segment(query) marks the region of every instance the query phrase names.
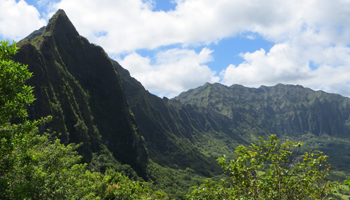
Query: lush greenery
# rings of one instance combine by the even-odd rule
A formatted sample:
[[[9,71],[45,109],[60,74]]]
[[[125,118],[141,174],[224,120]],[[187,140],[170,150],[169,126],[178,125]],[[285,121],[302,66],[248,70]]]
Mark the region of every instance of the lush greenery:
[[[26,80],[32,76],[25,65],[24,66],[9,59],[18,51],[15,42],[11,46],[8,41],[0,43],[0,130],[0,199],[7,199],[114,199],[149,199],[168,198],[163,193],[159,192],[153,193],[145,182],[132,181],[127,177],[111,169],[107,169],[104,174],[87,170],[87,164],[78,164],[82,157],[77,155],[76,149],[80,146],[72,144],[66,145],[60,143],[60,140],[53,137],[47,133],[42,134],[38,134],[38,127],[47,122],[51,117],[44,118],[32,121],[27,120],[27,106],[35,100],[32,92],[33,88],[25,85]]]
[[[350,139],[348,134],[350,130],[350,99],[336,94],[331,94],[320,91],[316,91],[297,85],[286,85],[280,84],[270,87],[262,86],[259,88],[249,88],[239,85],[226,86],[218,83],[211,84],[207,83],[205,85],[182,93],[175,99],[188,106],[190,105],[205,108],[208,113],[215,113],[219,116],[214,119],[219,126],[219,129],[232,139],[227,142],[223,143],[227,138],[220,138],[219,141],[211,140],[211,146],[205,144],[205,142],[200,142],[197,146],[204,150],[212,149],[212,146],[218,146],[222,149],[226,148],[240,137],[245,141],[253,142],[257,142],[259,136],[266,137],[272,134],[276,134],[281,139],[301,140],[306,143],[303,150],[317,149],[330,156],[329,161],[332,165],[333,171],[330,178],[341,181],[346,177],[350,175],[350,155],[348,150],[350,147]],[[233,157],[233,151],[222,151],[229,157]],[[245,144],[240,141],[239,144]]]
[[[350,128],[350,102],[349,98],[334,94],[330,94],[320,91],[313,91],[302,86],[284,85],[280,84],[272,87],[248,88],[237,85],[229,87],[217,83],[213,84],[208,83],[198,88],[183,93],[174,99],[160,98],[151,94],[119,64],[114,62],[120,74],[129,104],[146,142],[150,158],[155,162],[167,167],[184,169],[189,167],[195,170],[197,174],[207,176],[218,175],[218,169],[214,167],[215,159],[225,154],[230,158],[235,157],[234,150],[241,144],[246,145],[252,142],[257,142],[260,135],[265,138],[274,133],[281,139],[301,140],[306,143],[303,150],[317,149],[330,156],[329,161],[332,165],[331,179],[341,181],[350,175],[350,156],[349,152],[350,142],[348,135]]]
[[[130,76],[129,72],[122,68],[117,62],[113,62],[117,69],[123,82],[123,86],[126,92],[126,96],[130,107],[135,116],[136,121],[145,139],[150,158],[155,162],[166,167],[183,170],[188,167],[194,170],[196,174],[209,177],[221,174],[220,168],[215,160],[225,152],[231,152],[239,143],[234,140],[221,131],[216,129],[219,125],[213,119],[217,116],[212,116],[204,110],[190,105],[185,106],[178,102],[172,101],[166,98],[162,99],[150,93],[144,89],[140,82]]]
[[[300,142],[292,142],[288,140],[284,143],[280,143],[276,136],[272,134],[269,141],[264,141],[260,137],[258,146],[252,143],[250,147],[239,146],[236,151],[237,158],[228,163],[224,156],[218,160],[226,174],[230,176],[230,180],[223,180],[217,183],[209,179],[199,187],[194,189],[188,197],[188,199],[323,199],[331,194],[337,184],[326,180],[329,175],[330,166],[326,161],[327,156],[318,151],[312,152],[307,152],[303,155],[299,155],[300,146],[304,145]]]
[[[183,170],[189,167],[195,170],[195,174],[213,176],[210,172],[210,165],[202,163],[206,160],[212,163],[212,159],[227,154],[227,159],[231,159],[237,156],[234,150],[241,144],[248,145],[248,141],[259,142],[258,135],[266,138],[273,133],[277,133],[279,138],[284,139],[289,138],[294,141],[300,140],[307,144],[301,147],[300,152],[318,149],[331,157],[327,159],[332,164],[329,179],[341,182],[350,176],[348,165],[350,143],[345,134],[347,129],[348,119],[340,119],[336,123],[326,123],[329,117],[341,113],[337,118],[348,115],[349,100],[341,96],[317,92],[298,86],[278,85],[274,87],[263,87],[256,89],[239,86],[228,87],[218,84],[206,84],[201,87],[187,92],[188,96],[181,95],[175,99],[159,98],[146,91],[141,84],[116,62],[113,62],[121,76],[128,100],[137,122],[145,137],[150,156],[156,162],[163,166],[169,167],[176,170]],[[178,188],[177,193],[187,193],[186,189],[169,185],[170,188]],[[170,189],[163,189],[169,194],[173,194]],[[344,194],[348,194],[348,190],[340,189]],[[165,184],[156,182],[162,189]],[[336,129],[334,124],[338,124],[340,128]],[[208,158],[202,160],[203,155]],[[333,129],[328,127],[333,124]],[[334,130],[339,130],[338,135]],[[165,180],[162,175],[160,180]],[[183,104],[176,100],[182,100]],[[197,104],[197,100],[203,102]],[[323,109],[325,113],[320,113]]]

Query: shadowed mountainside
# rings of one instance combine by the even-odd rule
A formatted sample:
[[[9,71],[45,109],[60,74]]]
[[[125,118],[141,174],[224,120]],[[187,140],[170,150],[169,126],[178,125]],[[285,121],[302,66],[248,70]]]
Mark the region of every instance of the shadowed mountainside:
[[[41,128],[41,132],[48,129],[62,134],[58,137],[65,143],[84,143],[78,150],[83,156],[84,162],[90,162],[95,157],[108,149],[118,161],[124,164],[130,164],[141,176],[148,161],[148,154],[142,138],[137,130],[137,126],[129,109],[119,75],[109,58],[102,48],[91,43],[85,38],[79,35],[63,10],[59,10],[50,20],[47,26],[36,31],[18,44],[21,49],[14,58],[18,62],[28,65],[29,70],[34,73],[34,77],[29,80],[28,85],[35,86],[34,94],[37,99],[28,109],[30,118],[35,119],[49,115],[53,115],[53,121]]]
[[[122,68],[117,62],[113,61],[120,74],[129,104],[141,132],[145,139],[147,147],[149,151],[150,158],[155,162],[168,167],[184,169],[187,167],[193,168],[196,172],[206,176],[211,176],[222,172],[216,162],[218,155],[212,154],[208,154],[208,151],[203,151],[198,145],[203,142],[213,141],[230,142],[233,140],[224,133],[231,130],[225,128],[220,120],[227,118],[215,113],[209,113],[204,109],[189,105],[184,105],[177,101],[173,101],[166,98],[160,98],[146,91],[140,82],[130,76],[129,72]],[[219,151],[232,151],[234,146],[237,142],[246,143],[241,137],[236,137],[234,143],[228,145],[229,149],[225,146]]]

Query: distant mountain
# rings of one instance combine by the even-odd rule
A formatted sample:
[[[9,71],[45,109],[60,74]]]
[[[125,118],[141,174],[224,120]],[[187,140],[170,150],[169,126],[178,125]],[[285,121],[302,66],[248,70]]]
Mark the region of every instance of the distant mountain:
[[[79,35],[63,10],[59,10],[50,20],[47,26],[33,33],[18,43],[21,48],[14,58],[18,62],[28,65],[29,70],[35,75],[27,83],[35,87],[34,94],[37,99],[34,104],[28,108],[30,118],[35,119],[49,115],[53,115],[53,121],[41,128],[41,132],[47,129],[62,134],[58,137],[65,143],[83,143],[79,150],[85,162],[90,162],[94,159],[103,159],[98,155],[103,154],[109,158],[104,162],[115,162],[110,159],[115,159],[124,164],[130,164],[142,176],[148,161],[148,154],[141,136],[137,130],[137,126],[128,106],[119,75],[112,62],[102,48],[91,43],[85,38]],[[113,154],[111,158],[109,151]]]
[[[333,165],[333,169],[350,172],[347,166],[350,164],[350,154],[343,150],[350,149],[350,99],[336,94],[331,94],[320,91],[316,91],[297,85],[285,85],[281,84],[271,87],[249,88],[239,85],[226,86],[218,83],[211,84],[207,83],[200,87],[182,93],[174,99],[160,98],[151,94],[135,79],[131,77],[128,71],[121,67],[118,63],[114,62],[120,74],[130,107],[133,112],[141,133],[145,138],[151,159],[160,164],[171,167],[177,166],[183,168],[188,166],[194,169],[198,173],[209,175],[213,172],[214,167],[208,167],[217,162],[212,158],[217,158],[225,154],[232,158],[234,154],[234,149],[239,144],[247,145],[253,142],[257,142],[258,137],[267,138],[270,134],[275,134],[281,139],[301,140],[306,143],[303,150],[314,149],[320,150],[330,156],[329,160]],[[345,177],[335,177],[340,179]]]
[[[333,137],[350,138],[350,99],[336,94],[329,94],[322,91],[316,91],[297,85],[287,85],[279,84],[273,87],[262,86],[259,88],[247,88],[240,85],[234,85],[228,87],[218,83],[212,84],[207,83],[203,86],[182,93],[175,99],[186,105],[187,104],[203,107],[230,118],[232,123],[230,125],[233,129],[247,125],[261,129],[270,134],[274,134],[286,136],[299,136],[308,133],[318,136],[325,134]],[[245,134],[243,130],[241,134]]]
[[[239,85],[233,85],[229,87],[218,83],[212,84],[206,83],[205,85],[182,93],[173,99],[187,105],[196,106],[200,107],[208,112],[213,112],[228,118],[224,125],[230,129],[232,134],[236,134],[244,139],[248,142],[255,142],[260,135],[264,138],[271,134],[275,134],[281,139],[290,139],[296,141],[301,141],[305,143],[302,151],[311,150],[320,150],[330,156],[328,160],[332,165],[332,179],[343,180],[350,175],[350,170],[348,166],[350,165],[350,99],[337,94],[331,94],[320,91],[316,91],[297,85],[285,85],[281,84],[271,87],[262,86],[259,88],[249,88]],[[227,154],[229,152],[221,152]]]

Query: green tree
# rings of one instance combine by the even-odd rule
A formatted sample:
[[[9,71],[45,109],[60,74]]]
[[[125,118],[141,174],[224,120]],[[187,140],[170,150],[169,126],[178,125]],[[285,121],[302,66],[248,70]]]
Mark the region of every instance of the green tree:
[[[24,161],[31,159],[23,154],[18,154],[17,147],[25,146],[26,142],[27,142],[26,133],[32,132],[39,124],[44,122],[47,119],[43,119],[36,121],[30,122],[24,118],[27,116],[26,106],[33,102],[35,100],[32,92],[33,88],[25,85],[26,80],[33,75],[28,71],[26,66],[14,62],[10,59],[18,50],[15,43],[11,45],[8,41],[1,41],[0,44],[0,193],[1,191],[0,197],[3,197],[10,187],[12,182],[10,175],[16,167],[19,156]],[[23,123],[19,124],[12,124],[10,121],[18,118],[23,119]]]
[[[345,181],[345,185],[349,185],[349,190],[350,188],[350,179],[349,179]]]
[[[60,140],[47,133],[40,135],[38,133],[38,126],[42,125],[52,118],[48,117],[32,121],[25,119],[28,115],[26,109],[35,99],[32,93],[33,89],[32,87],[25,85],[26,80],[32,76],[25,65],[14,62],[10,59],[18,50],[15,43],[11,44],[7,41],[2,41],[0,44],[0,199],[147,199],[154,199],[167,198],[167,196],[160,192],[154,192],[148,188],[148,183],[132,181],[125,176],[108,168],[106,173],[102,174],[98,172],[91,172],[87,170],[87,164],[78,164],[82,157],[78,155],[76,149],[80,146],[73,144],[65,145],[60,143]],[[13,121],[22,121],[19,123],[13,123]]]
[[[227,163],[225,156],[218,160],[225,173],[230,176],[229,180],[222,180],[218,183],[209,179],[199,187],[194,189],[191,194],[187,195],[188,199],[284,199],[323,199],[330,195],[332,190],[336,185],[326,179],[329,175],[330,166],[326,161],[327,156],[318,151],[309,151],[302,155],[299,155],[300,147],[304,144],[300,142],[292,142],[288,140],[284,143],[280,143],[276,136],[273,135],[269,137],[269,141],[264,141],[260,137],[258,145],[252,144],[247,148],[243,146],[239,146],[236,150],[237,158]]]

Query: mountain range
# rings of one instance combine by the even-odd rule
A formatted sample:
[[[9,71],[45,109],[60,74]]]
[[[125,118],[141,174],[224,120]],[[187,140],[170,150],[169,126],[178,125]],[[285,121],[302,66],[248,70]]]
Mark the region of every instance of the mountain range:
[[[248,145],[261,137],[265,138],[274,133],[281,139],[299,140],[306,143],[304,149],[318,149],[324,151],[337,172],[348,175],[350,134],[350,99],[339,95],[316,91],[297,85],[285,85],[281,84],[271,87],[249,88],[239,85],[226,86],[219,83],[209,83],[182,93],[173,99],[161,98],[150,93],[117,62],[111,59],[101,47],[91,43],[79,34],[63,10],[59,10],[50,20],[47,26],[35,31],[17,44],[20,50],[13,59],[28,66],[34,77],[29,80],[28,84],[35,87],[34,94],[37,99],[34,104],[28,107],[30,118],[35,119],[49,115],[53,116],[53,121],[39,128],[41,132],[48,130],[59,137],[63,143],[84,143],[78,150],[83,157],[83,162],[90,163],[93,169],[103,171],[108,167],[113,166],[119,170],[134,170],[138,176],[148,179],[147,168],[151,161],[163,167],[174,169],[192,168],[196,174],[207,177],[211,177],[222,173],[216,159],[225,154],[232,159],[235,155],[234,150],[239,145]],[[335,178],[346,179],[334,173]]]

